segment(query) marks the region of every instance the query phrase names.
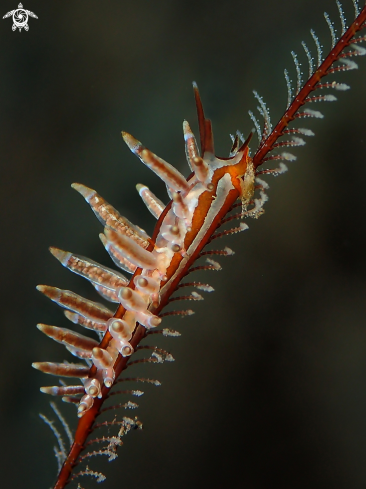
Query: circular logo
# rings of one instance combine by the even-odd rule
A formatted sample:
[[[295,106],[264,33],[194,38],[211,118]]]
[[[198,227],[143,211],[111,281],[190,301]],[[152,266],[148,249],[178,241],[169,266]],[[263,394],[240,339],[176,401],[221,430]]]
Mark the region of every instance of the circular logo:
[[[28,14],[26,10],[22,9],[18,9],[14,11],[13,16],[13,21],[16,29],[17,28],[23,28],[27,25],[28,19]]]

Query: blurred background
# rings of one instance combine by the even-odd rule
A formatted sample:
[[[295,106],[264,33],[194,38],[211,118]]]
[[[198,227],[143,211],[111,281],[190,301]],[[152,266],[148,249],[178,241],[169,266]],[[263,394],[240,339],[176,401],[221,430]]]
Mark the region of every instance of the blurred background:
[[[186,118],[198,135],[191,81],[198,82],[207,115],[212,119],[218,156],[227,156],[230,146],[229,134],[239,129],[246,135],[253,126],[246,111],[256,109],[253,88],[265,98],[275,123],[284,111],[287,95],[283,72],[286,66],[295,80],[291,49],[298,52],[305,74],[308,66],[300,44],[304,39],[315,54],[309,30],[314,27],[327,53],[331,39],[322,14],[326,10],[340,27],[334,0],[228,1],[110,1],[46,2],[30,0],[23,5],[39,17],[29,20],[29,32],[11,31],[12,18],[0,21],[1,173],[1,281],[2,335],[0,395],[2,449],[0,461],[3,487],[38,489],[51,487],[56,471],[52,434],[37,413],[53,417],[48,397],[38,392],[41,385],[53,385],[54,379],[32,369],[31,362],[73,360],[61,347],[37,331],[36,322],[71,327],[59,308],[35,290],[37,283],[67,288],[96,301],[97,295],[88,283],[64,269],[47,251],[50,244],[112,266],[97,236],[103,229],[83,199],[69,185],[77,181],[95,189],[125,216],[151,233],[155,223],[135,191],[135,183],[146,183],[164,202],[168,201],[163,185],[125,146],[119,132],[124,129],[187,175],[181,124]],[[219,260],[224,270],[189,277],[210,283],[216,290],[199,303],[180,303],[176,307],[193,308],[197,314],[188,318],[166,318],[164,325],[182,332],[182,338],[156,338],[157,344],[169,349],[177,361],[128,371],[161,380],[162,386],[134,385],[145,391],[137,411],[125,414],[141,418],[145,429],[128,434],[116,462],[89,461],[108,476],[103,489],[214,487],[257,489],[279,488],[284,489],[357,489],[366,488],[366,222],[366,138],[365,59],[359,58],[360,70],[339,75],[337,79],[352,86],[351,91],[334,93],[340,101],[312,107],[325,113],[325,120],[303,120],[299,126],[311,128],[317,135],[296,152],[299,160],[289,165],[289,172],[278,178],[268,177],[270,201],[261,220],[248,222],[250,231],[217,242],[218,247],[230,246],[237,254]],[[60,404],[73,429],[76,424],[75,406]],[[2,15],[16,8],[17,0],[1,1]],[[352,1],[345,2],[346,18],[353,18]],[[95,481],[83,480],[82,487],[94,487]]]

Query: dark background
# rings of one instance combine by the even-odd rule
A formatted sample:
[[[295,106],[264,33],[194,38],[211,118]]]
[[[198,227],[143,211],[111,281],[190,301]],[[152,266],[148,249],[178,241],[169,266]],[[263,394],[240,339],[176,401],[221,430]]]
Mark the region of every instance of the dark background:
[[[41,385],[52,385],[53,379],[30,368],[31,361],[72,359],[57,345],[35,329],[37,321],[70,328],[60,309],[34,290],[39,282],[70,289],[95,300],[97,296],[88,283],[68,272],[46,251],[50,244],[112,265],[98,238],[101,227],[81,197],[69,185],[79,181],[95,189],[132,221],[152,233],[153,220],[140,201],[134,185],[142,181],[167,202],[163,184],[126,149],[119,132],[125,129],[187,175],[181,125],[185,117],[198,133],[191,82],[197,80],[208,116],[213,120],[217,154],[227,156],[230,144],[228,134],[240,128],[246,135],[253,126],[246,112],[257,107],[251,91],[256,88],[270,106],[273,122],[281,116],[287,99],[283,70],[286,66],[295,78],[290,50],[296,49],[307,72],[300,40],[314,47],[308,29],[314,27],[327,51],[330,37],[322,15],[326,9],[339,26],[334,0],[229,1],[111,1],[45,2],[30,0],[23,5],[40,18],[29,20],[29,32],[11,32],[11,18],[0,21],[1,219],[1,288],[2,336],[0,389],[1,423],[1,485],[5,488],[49,488],[56,471],[52,434],[37,416],[40,411],[52,418],[48,397],[38,392]],[[117,461],[99,465],[108,477],[103,488],[182,488],[215,487],[257,489],[366,488],[366,264],[365,59],[359,58],[360,70],[337,77],[353,87],[349,92],[335,92],[340,101],[313,107],[325,113],[325,120],[307,120],[299,124],[316,132],[283,177],[267,179],[271,187],[265,217],[249,223],[250,231],[218,242],[233,248],[237,255],[220,260],[225,270],[193,278],[207,281],[217,289],[204,302],[179,304],[197,311],[194,317],[166,319],[163,325],[182,331],[182,338],[156,339],[174,354],[176,363],[149,366],[139,372],[162,380],[162,387],[139,385],[146,392],[136,413],[144,423],[144,430],[128,434]],[[75,427],[75,407],[62,404],[63,413]],[[2,15],[16,7],[17,0],[1,2]],[[353,16],[351,0],[344,5],[348,20]],[[82,487],[92,487],[95,482],[83,480]]]

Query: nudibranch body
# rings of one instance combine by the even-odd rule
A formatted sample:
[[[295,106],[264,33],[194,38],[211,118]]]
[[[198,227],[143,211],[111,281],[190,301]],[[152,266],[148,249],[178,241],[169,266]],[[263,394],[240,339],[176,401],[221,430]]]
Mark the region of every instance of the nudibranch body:
[[[74,355],[87,361],[91,368],[78,365],[38,362],[32,365],[42,371],[56,375],[81,378],[82,386],[54,386],[42,388],[43,392],[63,396],[63,400],[78,403],[78,416],[82,417],[92,408],[97,399],[101,400],[125,366],[127,359],[147,330],[157,327],[162,320],[159,314],[180,282],[194,262],[238,197],[242,199],[243,215],[254,193],[255,174],[248,146],[250,138],[240,145],[240,136],[235,136],[229,159],[219,159],[214,154],[213,139],[210,121],[205,118],[196,85],[195,92],[200,129],[201,153],[197,147],[196,140],[187,121],[183,125],[187,161],[192,172],[187,179],[171,165],[154,154],[128,133],[122,132],[123,139],[133,153],[165,182],[171,202],[166,206],[145,186],[138,183],[137,189],[149,210],[158,220],[154,233],[151,238],[140,228],[121,215],[94,190],[79,184],[72,185],[85,199],[105,227],[101,239],[106,249],[117,266],[133,275],[130,281],[122,274],[83,257],[51,247],[51,252],[61,263],[72,271],[88,279],[104,298],[120,305],[114,314],[105,307],[82,298],[72,292],[46,286],[38,286],[39,290],[66,309],[65,314],[72,321],[104,335],[100,343],[70,330],[39,324],[40,330],[65,346]],[[209,265],[205,268],[220,269],[219,263],[208,258]],[[247,224],[242,224],[226,233],[238,232],[247,228]],[[213,290],[208,285],[201,290]],[[223,254],[232,254],[228,248]],[[202,297],[195,292],[195,299]]]

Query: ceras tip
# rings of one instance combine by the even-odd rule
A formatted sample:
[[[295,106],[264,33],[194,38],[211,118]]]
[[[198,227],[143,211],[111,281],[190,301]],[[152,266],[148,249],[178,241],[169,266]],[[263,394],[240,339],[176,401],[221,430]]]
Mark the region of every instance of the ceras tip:
[[[185,139],[186,141],[189,137],[193,137],[193,133],[188,122],[189,121],[184,120],[183,123],[183,130]]]
[[[142,190],[147,189],[149,188],[142,184],[138,184],[137,183],[136,188],[139,193],[140,194]]]
[[[40,391],[43,393],[51,395],[55,395],[57,394],[56,389],[55,387],[40,387]]]
[[[48,297],[52,300],[54,300],[57,296],[58,298],[58,289],[54,287],[45,285],[38,285],[36,288],[38,291],[42,293]]]
[[[49,250],[53,256],[61,262],[61,264],[65,266],[72,255],[70,252],[66,252],[53,246],[49,247]]]
[[[88,201],[89,201],[92,196],[96,193],[96,191],[84,185],[78,183],[74,183],[70,185],[72,186],[71,187],[78,192]]]
[[[129,133],[122,131],[122,134],[121,132],[124,141],[132,152],[135,153],[142,148],[142,145],[140,141],[139,141],[131,135]]]

